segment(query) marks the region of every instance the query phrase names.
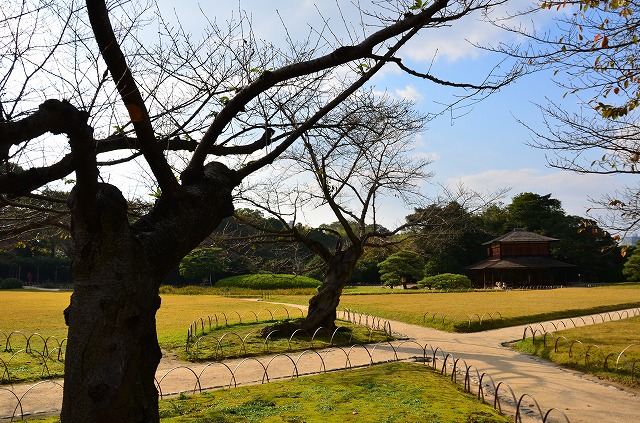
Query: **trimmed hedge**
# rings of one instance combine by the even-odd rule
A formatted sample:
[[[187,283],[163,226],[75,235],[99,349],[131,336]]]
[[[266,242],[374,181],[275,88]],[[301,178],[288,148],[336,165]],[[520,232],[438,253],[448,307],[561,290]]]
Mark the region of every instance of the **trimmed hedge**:
[[[467,276],[458,274],[446,273],[428,277],[426,277],[417,283],[420,288],[428,288],[441,290],[450,289],[462,289],[471,287],[471,280]]]
[[[318,280],[306,276],[282,274],[249,274],[245,275],[235,276],[222,279],[215,284],[216,287],[231,287],[257,289],[277,289],[300,288],[316,288],[320,286],[322,282]]]
[[[0,280],[0,289],[19,289],[23,287],[23,284],[21,280],[16,278],[6,278],[8,279]]]

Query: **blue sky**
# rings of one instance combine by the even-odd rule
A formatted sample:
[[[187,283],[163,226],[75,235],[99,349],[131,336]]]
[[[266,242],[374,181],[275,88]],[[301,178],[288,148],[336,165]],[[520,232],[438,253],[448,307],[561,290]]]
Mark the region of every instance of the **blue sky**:
[[[551,100],[570,110],[577,110],[577,98],[570,95],[563,99],[564,92],[553,83],[551,70],[524,77],[467,110],[460,116],[443,115],[429,123],[427,130],[416,140],[416,154],[429,155],[434,161],[430,169],[436,174],[423,188],[426,194],[434,196],[439,189],[436,184],[454,186],[461,183],[470,188],[483,192],[511,188],[504,202],[509,203],[512,196],[527,191],[545,195],[549,193],[561,201],[566,213],[583,216],[591,205],[590,198],[598,198],[627,184],[634,184],[633,179],[616,176],[582,175],[551,168],[547,165],[546,152],[525,145],[532,140],[532,133],[515,119],[523,120],[532,127],[542,130],[543,119],[536,103],[544,105]],[[436,76],[458,82],[481,82],[487,69],[500,59],[471,46],[465,39],[484,44],[494,44],[499,41],[518,42],[512,36],[480,22],[475,18],[468,18],[440,31],[425,31],[403,51],[407,63],[419,70],[431,67]],[[334,2],[292,1],[271,2],[237,1],[215,1],[215,8],[208,6],[205,13],[221,22],[240,7],[253,16],[253,28],[257,37],[277,43],[283,40],[284,34],[281,18],[293,38],[306,36],[310,24],[317,28],[321,25],[319,9],[338,35],[343,24]],[[445,89],[409,76],[391,67],[374,79],[375,89],[414,100],[418,109],[425,112],[441,110],[441,105],[458,92],[449,88]],[[197,2],[182,2],[176,12],[183,23],[196,34],[203,21]],[[407,211],[400,205],[390,202],[383,209],[386,216],[382,223],[390,227],[402,220]],[[339,2],[347,22],[358,22],[358,17],[346,2]],[[536,16],[534,23],[539,30],[550,27],[552,14]],[[161,7],[170,13],[175,4],[167,0],[160,0]],[[520,0],[509,2],[510,8],[523,8],[529,3]],[[326,216],[309,219],[314,223]]]

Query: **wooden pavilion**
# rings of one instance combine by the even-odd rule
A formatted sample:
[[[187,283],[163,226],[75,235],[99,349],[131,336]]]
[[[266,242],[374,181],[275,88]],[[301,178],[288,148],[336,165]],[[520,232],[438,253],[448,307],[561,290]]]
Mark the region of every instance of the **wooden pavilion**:
[[[475,286],[492,287],[510,287],[540,285],[554,285],[560,283],[566,283],[571,270],[575,270],[577,266],[556,260],[551,257],[550,243],[559,240],[530,232],[518,228],[508,233],[482,244],[487,246],[488,258],[465,268]]]

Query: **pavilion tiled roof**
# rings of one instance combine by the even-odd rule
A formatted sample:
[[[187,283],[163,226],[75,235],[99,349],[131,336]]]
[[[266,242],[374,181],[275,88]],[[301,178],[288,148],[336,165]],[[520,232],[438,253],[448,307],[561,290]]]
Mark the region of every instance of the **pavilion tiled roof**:
[[[530,257],[504,257],[501,259],[489,258],[466,267],[465,269],[473,270],[492,269],[500,270],[503,269],[519,269],[523,270],[528,269],[538,269],[565,268],[575,267],[577,266],[547,257],[539,256],[532,256]]]
[[[510,243],[529,242],[545,242],[558,241],[558,239],[544,236],[518,228],[517,228],[512,231],[486,242],[481,245],[489,245],[495,242],[506,242]]]

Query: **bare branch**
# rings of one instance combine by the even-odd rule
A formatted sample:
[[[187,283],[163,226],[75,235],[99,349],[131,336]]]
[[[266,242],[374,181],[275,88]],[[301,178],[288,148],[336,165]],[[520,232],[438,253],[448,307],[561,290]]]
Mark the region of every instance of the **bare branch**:
[[[105,2],[101,0],[87,2],[87,8],[90,20],[101,54],[105,61],[131,119],[140,143],[140,147],[160,186],[167,195],[175,197],[179,189],[179,185],[170,167],[162,154],[162,149],[158,147],[145,102],[140,93],[113,31]]]

